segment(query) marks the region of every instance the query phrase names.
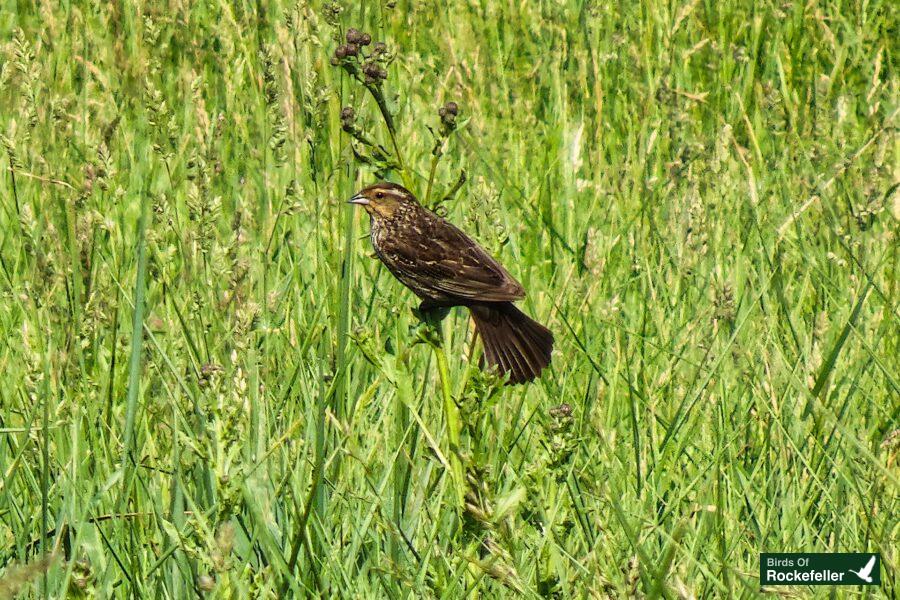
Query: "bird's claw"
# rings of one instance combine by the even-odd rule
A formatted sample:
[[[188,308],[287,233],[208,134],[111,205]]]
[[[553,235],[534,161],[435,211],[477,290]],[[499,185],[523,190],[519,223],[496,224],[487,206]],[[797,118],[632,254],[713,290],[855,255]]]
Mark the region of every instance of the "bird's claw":
[[[428,306],[424,302],[417,308],[413,308],[412,311],[418,322],[410,328],[410,332],[415,339],[421,343],[426,343],[435,347],[440,347],[442,335],[441,337],[440,323],[449,313],[450,307],[440,307]]]

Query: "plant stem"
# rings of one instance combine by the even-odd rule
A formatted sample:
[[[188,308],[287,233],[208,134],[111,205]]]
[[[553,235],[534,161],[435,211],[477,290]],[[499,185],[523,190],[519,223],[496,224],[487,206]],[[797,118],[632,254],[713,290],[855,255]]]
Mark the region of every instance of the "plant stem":
[[[436,173],[436,169],[440,156],[439,154],[433,154],[430,169],[425,196],[425,206],[432,206],[431,195],[435,173]]]
[[[473,371],[476,357],[476,342],[478,338],[478,333],[477,329],[473,329],[473,333],[470,340],[467,355],[467,362],[463,377],[460,383],[458,395],[462,398],[466,390],[466,387]]]
[[[448,365],[443,346],[444,342],[442,326],[438,323],[434,325],[437,329],[438,343],[433,345],[441,386],[446,423],[451,449],[449,456],[451,465],[453,481],[457,498],[457,503],[460,508],[464,507],[465,491],[463,473],[460,451],[460,433],[461,427],[458,408],[455,403],[452,396]]]
[[[141,360],[142,352],[146,278],[146,208],[147,202],[142,190],[139,200],[140,206],[137,229],[137,270],[134,291],[134,307],[131,337],[131,345],[125,417],[124,448],[121,468],[123,473],[123,487],[118,504],[118,511],[123,513],[131,491],[131,487],[137,464],[135,447],[136,443],[136,418],[139,401],[141,372]]]
[[[384,120],[390,136],[400,169],[401,176],[404,180],[404,183],[409,187],[411,182],[408,179],[405,166],[396,136],[395,126],[382,91],[377,87],[365,84],[365,86],[375,100]]]

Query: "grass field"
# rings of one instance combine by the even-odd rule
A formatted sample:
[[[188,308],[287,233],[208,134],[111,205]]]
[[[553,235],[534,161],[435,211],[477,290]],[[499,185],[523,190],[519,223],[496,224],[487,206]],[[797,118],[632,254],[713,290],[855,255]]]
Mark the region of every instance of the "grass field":
[[[776,588],[787,597],[897,598],[900,524],[900,330],[898,326],[899,8],[890,0],[602,2],[536,0],[316,2],[0,2],[0,597],[353,597],[753,598],[759,596],[759,551],[879,551],[884,563],[881,588]],[[553,368],[532,385],[505,387],[473,367],[480,352],[464,309],[452,312],[439,336],[417,324],[415,298],[372,257],[366,215],[343,202],[380,176],[405,184],[492,250],[530,292],[521,307],[555,331]],[[386,43],[386,82],[370,89],[329,60],[350,26]],[[455,131],[442,130],[438,109],[450,100],[461,107]]]

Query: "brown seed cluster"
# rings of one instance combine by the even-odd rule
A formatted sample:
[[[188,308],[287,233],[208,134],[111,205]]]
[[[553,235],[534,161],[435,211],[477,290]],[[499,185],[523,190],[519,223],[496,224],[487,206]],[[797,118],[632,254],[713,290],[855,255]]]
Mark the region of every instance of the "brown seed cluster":
[[[457,103],[452,101],[447,103],[439,109],[438,113],[444,123],[448,123],[454,122],[459,110]]]
[[[456,119],[459,113],[459,105],[455,102],[451,101],[439,108],[438,112],[441,122],[442,127],[445,136],[456,129]]]
[[[346,106],[341,109],[340,117],[342,129],[347,132],[351,132],[354,130],[355,122],[355,111],[351,106]]]
[[[346,43],[339,45],[335,50],[331,60],[331,65],[343,67],[352,76],[359,78],[361,73],[364,84],[371,86],[377,86],[388,77],[387,71],[384,65],[389,61],[389,57],[386,44],[380,41],[373,44],[371,35],[354,28],[349,28],[345,35]],[[365,50],[371,45],[371,50]]]

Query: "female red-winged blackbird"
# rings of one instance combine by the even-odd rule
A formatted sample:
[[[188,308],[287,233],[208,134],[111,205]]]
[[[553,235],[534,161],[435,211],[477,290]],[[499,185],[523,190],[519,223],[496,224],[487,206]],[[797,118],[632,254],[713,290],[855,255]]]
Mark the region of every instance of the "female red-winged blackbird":
[[[414,195],[400,185],[382,181],[363,189],[348,202],[362,205],[370,216],[372,244],[378,257],[399,280],[422,299],[420,312],[455,306],[467,306],[483,341],[485,361],[509,376],[509,384],[515,384],[533,380],[550,363],[554,337],[548,329],[528,317],[514,306],[513,301],[524,298],[525,290],[506,270],[481,247],[458,228],[419,204]]]

